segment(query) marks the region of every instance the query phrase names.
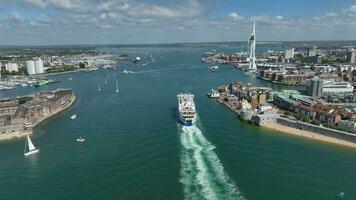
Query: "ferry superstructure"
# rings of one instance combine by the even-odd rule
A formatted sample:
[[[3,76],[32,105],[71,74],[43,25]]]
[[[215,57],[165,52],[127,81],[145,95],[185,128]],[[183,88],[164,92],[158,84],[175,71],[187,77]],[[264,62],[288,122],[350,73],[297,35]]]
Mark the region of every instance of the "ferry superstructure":
[[[178,96],[177,94],[178,102],[179,120],[183,125],[188,126],[192,126],[196,119],[196,112],[194,100],[194,95],[190,94],[179,94]]]

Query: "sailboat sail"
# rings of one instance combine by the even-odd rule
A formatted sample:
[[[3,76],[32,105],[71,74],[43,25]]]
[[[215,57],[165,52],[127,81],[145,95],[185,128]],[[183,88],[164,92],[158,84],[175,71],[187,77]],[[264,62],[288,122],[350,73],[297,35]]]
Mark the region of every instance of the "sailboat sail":
[[[116,92],[119,92],[118,86],[118,82],[116,80]]]
[[[33,141],[31,141],[29,136],[27,136],[27,139],[29,151],[35,150],[36,149],[32,142]]]

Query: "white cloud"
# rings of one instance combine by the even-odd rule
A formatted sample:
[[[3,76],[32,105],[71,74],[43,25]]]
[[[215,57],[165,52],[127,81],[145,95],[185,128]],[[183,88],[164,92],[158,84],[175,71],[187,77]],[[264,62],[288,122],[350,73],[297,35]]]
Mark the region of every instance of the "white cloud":
[[[228,17],[234,21],[238,21],[244,18],[242,17],[236,13],[234,11],[233,13],[229,13],[228,16]]]
[[[0,21],[1,31],[13,30],[26,32],[30,30],[39,32],[58,33],[62,33],[75,32],[79,34],[92,33],[105,34],[110,32],[115,33],[127,33],[129,38],[134,31],[137,36],[141,34],[142,40],[147,38],[146,34],[150,34],[160,40],[162,35],[157,34],[158,32],[168,37],[175,35],[178,37],[176,33],[184,33],[193,38],[201,37],[208,40],[212,38],[223,40],[247,39],[250,34],[253,19],[256,19],[256,26],[259,38],[266,37],[263,39],[279,39],[282,37],[293,39],[306,37],[323,35],[332,39],[336,37],[341,37],[339,33],[341,29],[346,33],[356,32],[356,4],[342,10],[326,13],[324,15],[309,17],[298,17],[282,16],[277,13],[273,15],[247,16],[242,16],[237,12],[226,13],[225,15],[217,17],[214,13],[215,6],[209,5],[206,0],[183,0],[179,3],[173,3],[169,1],[160,1],[164,3],[143,2],[140,0],[21,0],[22,3],[26,3],[26,10],[29,5],[38,8],[43,8],[37,16],[31,14],[31,17],[26,17],[26,11],[21,17],[20,12],[9,12],[0,17]],[[20,0],[13,0],[19,3]],[[1,3],[6,1],[0,0]]]
[[[67,11],[78,12],[85,12],[89,11],[91,5],[90,2],[84,2],[81,0],[48,0],[48,3],[55,7],[55,8],[62,9]]]

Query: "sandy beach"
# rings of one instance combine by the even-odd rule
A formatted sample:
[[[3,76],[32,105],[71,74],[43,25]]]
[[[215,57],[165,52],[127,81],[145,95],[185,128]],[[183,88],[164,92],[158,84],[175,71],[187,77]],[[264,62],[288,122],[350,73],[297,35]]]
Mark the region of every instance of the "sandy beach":
[[[33,134],[33,131],[32,130],[28,130],[28,131],[15,132],[10,134],[1,134],[0,137],[0,141],[9,140],[17,138],[21,138],[26,136],[29,135]]]
[[[276,124],[269,124],[262,127],[264,127],[282,132],[293,135],[301,136],[306,138],[313,139],[325,142],[341,145],[351,147],[356,148],[356,143],[354,143],[342,140],[336,138],[330,137],[312,132],[298,129],[293,128],[275,123]]]

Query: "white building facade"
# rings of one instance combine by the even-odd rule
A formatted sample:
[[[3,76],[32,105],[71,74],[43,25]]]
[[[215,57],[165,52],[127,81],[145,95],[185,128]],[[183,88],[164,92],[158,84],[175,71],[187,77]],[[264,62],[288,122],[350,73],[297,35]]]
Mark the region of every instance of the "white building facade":
[[[294,57],[294,48],[290,49],[286,49],[285,52],[285,59],[293,59]]]
[[[354,88],[349,82],[341,81],[327,80],[323,80],[322,93],[352,93]]]
[[[18,64],[16,63],[6,63],[5,65],[5,69],[10,72],[18,72]]]
[[[27,72],[29,75],[33,75],[36,74],[35,62],[33,60],[29,60],[27,61],[26,62],[26,66]]]
[[[38,58],[35,60],[35,64],[36,74],[40,74],[44,73],[44,66],[43,62],[41,58]]]

